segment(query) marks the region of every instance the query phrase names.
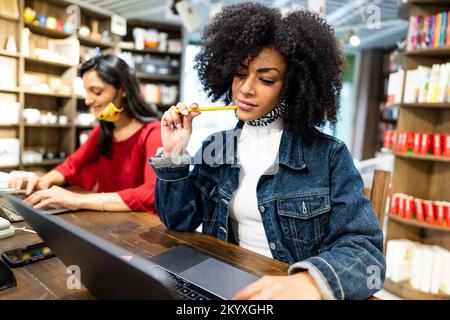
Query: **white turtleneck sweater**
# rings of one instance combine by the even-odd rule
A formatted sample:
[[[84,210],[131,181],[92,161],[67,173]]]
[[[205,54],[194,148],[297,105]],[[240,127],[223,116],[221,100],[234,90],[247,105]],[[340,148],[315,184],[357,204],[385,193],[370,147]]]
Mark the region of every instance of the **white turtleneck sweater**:
[[[274,162],[277,158],[283,129],[283,120],[280,118],[265,126],[251,126],[245,123],[238,139],[237,154],[240,164],[239,186],[235,192],[231,204],[231,212],[230,216],[235,238],[240,246],[272,258],[272,254],[267,240],[258,205],[258,201],[256,191],[257,184],[260,178],[263,174]]]

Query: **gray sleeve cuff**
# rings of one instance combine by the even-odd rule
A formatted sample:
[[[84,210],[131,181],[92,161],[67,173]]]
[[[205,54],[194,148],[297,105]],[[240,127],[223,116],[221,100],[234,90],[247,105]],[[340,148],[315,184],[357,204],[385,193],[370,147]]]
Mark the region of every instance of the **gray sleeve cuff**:
[[[154,167],[157,169],[172,168],[185,167],[183,166],[190,165],[191,161],[191,157],[188,153],[181,155],[172,155],[169,157],[164,157],[163,154],[164,149],[161,147],[159,147],[155,156],[149,159],[149,163]]]
[[[306,270],[311,276],[315,281],[325,301],[326,300],[336,300],[335,296],[334,296],[333,292],[329,286],[328,282],[324,276],[319,269],[315,267],[312,263],[306,261],[302,261],[294,264],[289,267],[288,272],[289,275]]]

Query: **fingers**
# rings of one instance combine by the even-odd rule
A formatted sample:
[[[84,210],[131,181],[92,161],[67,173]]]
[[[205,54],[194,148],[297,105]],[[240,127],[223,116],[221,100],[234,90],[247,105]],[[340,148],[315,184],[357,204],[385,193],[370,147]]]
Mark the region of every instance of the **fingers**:
[[[53,198],[49,198],[40,202],[36,205],[33,207],[36,209],[41,209],[49,206],[54,203],[54,199]]]
[[[28,181],[26,187],[26,195],[32,194],[31,193],[34,189],[38,182],[39,178],[35,176],[30,176],[28,179]]]
[[[43,191],[38,191],[34,193],[25,199],[24,202],[25,203],[31,206],[32,206],[38,203],[44,199],[47,199],[51,197],[49,196],[51,195],[47,194],[46,190],[41,190]]]
[[[164,113],[162,121],[162,126],[166,126],[170,128],[170,129],[174,129],[176,127],[181,128],[181,122],[180,117],[182,116],[181,114],[177,114],[176,111],[177,107],[181,103],[178,103],[177,106],[173,106],[167,111]]]
[[[259,279],[259,280],[253,283],[242,289],[235,295],[234,299],[241,300],[247,300],[261,292],[264,286],[263,285],[262,279]]]
[[[163,116],[161,121],[162,125],[173,129],[177,128],[178,129],[187,128],[185,129],[191,130],[192,128],[191,123],[193,118],[194,118],[200,114],[200,112],[195,112],[193,111],[189,112],[189,109],[198,109],[198,106],[195,102],[188,107],[185,103],[179,102],[176,106],[172,106],[169,110],[165,112]]]
[[[20,176],[19,176],[12,180],[11,188],[13,188],[17,190],[20,190],[24,182],[25,178],[26,177]]]
[[[188,111],[187,107],[185,110],[184,108],[182,112],[188,113],[187,114],[187,115],[183,117],[183,127],[189,130],[190,132],[192,129],[192,121],[196,116],[200,115],[200,112],[196,112],[194,111],[188,112]],[[198,105],[197,103],[193,103],[188,107],[192,110],[198,109]]]

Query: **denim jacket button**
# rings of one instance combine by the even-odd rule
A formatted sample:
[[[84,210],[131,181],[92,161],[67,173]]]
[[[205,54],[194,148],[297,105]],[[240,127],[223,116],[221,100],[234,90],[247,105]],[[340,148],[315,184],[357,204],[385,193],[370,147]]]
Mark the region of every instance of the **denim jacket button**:
[[[275,250],[276,248],[276,247],[275,243],[271,242],[269,246],[271,250]]]
[[[265,207],[263,206],[259,206],[259,209],[261,213],[264,213],[265,211]]]

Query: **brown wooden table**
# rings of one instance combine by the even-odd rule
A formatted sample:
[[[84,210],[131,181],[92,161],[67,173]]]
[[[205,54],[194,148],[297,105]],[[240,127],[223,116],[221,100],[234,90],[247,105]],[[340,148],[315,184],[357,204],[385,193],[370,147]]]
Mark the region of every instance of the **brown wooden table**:
[[[238,267],[259,275],[287,275],[288,264],[269,258],[201,233],[185,233],[168,230],[161,223],[158,217],[149,215],[148,213],[132,212],[122,213],[82,211],[58,215],[58,218],[78,226],[118,245],[143,258],[148,258],[161,253],[180,244],[188,244],[221,258]],[[71,290],[66,287],[67,276],[66,266],[56,257],[21,267],[12,269],[17,279],[17,286],[0,292],[0,299],[91,299],[95,298],[84,288]],[[0,252],[29,245],[42,241],[38,235],[17,231],[13,237],[0,240]],[[14,223],[15,226],[29,226],[26,222]]]

